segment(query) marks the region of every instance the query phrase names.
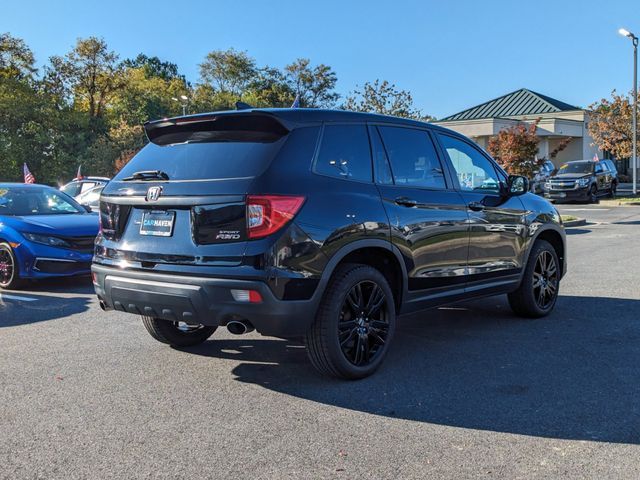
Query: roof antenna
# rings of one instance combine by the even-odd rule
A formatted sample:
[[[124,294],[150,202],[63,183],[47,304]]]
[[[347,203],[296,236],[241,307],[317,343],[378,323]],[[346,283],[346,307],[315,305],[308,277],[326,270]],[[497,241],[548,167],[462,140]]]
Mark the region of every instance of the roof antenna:
[[[235,104],[237,110],[246,110],[256,108],[246,103],[239,101],[238,100]]]

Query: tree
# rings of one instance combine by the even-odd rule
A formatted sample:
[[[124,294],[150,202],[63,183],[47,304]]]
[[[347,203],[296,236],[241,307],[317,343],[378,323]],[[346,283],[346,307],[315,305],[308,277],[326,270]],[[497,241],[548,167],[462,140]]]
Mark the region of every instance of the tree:
[[[186,86],[186,80],[184,75],[179,74],[178,67],[176,64],[167,61],[163,61],[156,56],[149,57],[141,52],[135,59],[127,59],[122,62],[122,66],[126,69],[142,69],[146,77],[149,78],[156,77],[168,81],[176,79],[181,80]]]
[[[178,75],[167,78],[163,75],[150,75],[145,66],[125,68],[122,74],[123,87],[114,93],[110,101],[107,115],[110,125],[124,121],[130,125],[140,125],[149,120],[181,114],[181,105],[172,99],[185,95],[189,95],[189,90],[183,79]]]
[[[51,58],[51,66],[47,72],[50,83],[55,84],[69,96],[79,108],[88,112],[90,119],[96,119],[102,117],[107,104],[115,92],[124,87],[124,81],[122,77],[122,68],[118,61],[118,55],[114,52],[109,50],[105,40],[94,37],[90,37],[86,39],[79,39],[75,47],[63,58],[55,56]]]
[[[412,96],[410,92],[404,90],[400,90],[394,85],[385,80],[381,81],[377,79],[373,82],[366,82],[361,89],[354,90],[347,98],[342,108],[348,110],[382,114],[427,121],[433,120],[433,117],[424,114],[414,106]]]
[[[632,100],[633,95],[626,96],[617,94],[614,89],[610,99],[603,98],[589,107],[591,111],[587,128],[596,145],[601,149],[609,152],[618,158],[632,158],[633,144],[632,122],[633,110]],[[640,147],[636,153],[640,154]],[[640,115],[637,122],[640,124]]]
[[[245,102],[251,105],[262,108],[283,108],[290,107],[295,99],[296,93],[287,80],[285,75],[279,69],[268,67],[264,67],[259,70],[255,79],[251,81],[242,97]]]
[[[203,83],[210,86],[215,90],[240,97],[251,80],[256,76],[257,71],[255,60],[248,56],[247,52],[239,52],[232,48],[227,50],[218,50],[208,53],[203,63],[199,64],[200,72],[200,76]]]
[[[337,80],[337,76],[330,67],[324,64],[320,64],[314,67],[311,67],[309,58],[300,58],[285,67],[285,71],[286,79],[292,91],[299,96],[301,106],[309,108],[328,108],[334,106],[340,95],[334,91]]]
[[[8,33],[2,33],[0,36],[0,78],[12,78],[20,80],[29,80],[36,72],[34,55],[23,40],[12,36]]]
[[[501,130],[497,135],[490,138],[488,144],[487,150],[509,174],[517,175],[521,175],[532,178],[544,162],[544,158],[537,159],[536,155],[538,150],[539,139],[536,134],[537,126],[540,120],[538,119],[530,124],[522,123],[522,122],[507,128]]]

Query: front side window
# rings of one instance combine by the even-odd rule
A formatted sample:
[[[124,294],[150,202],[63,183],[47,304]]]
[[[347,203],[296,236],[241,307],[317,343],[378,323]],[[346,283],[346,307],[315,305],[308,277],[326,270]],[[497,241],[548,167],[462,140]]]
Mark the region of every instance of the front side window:
[[[450,136],[442,134],[437,135],[452,164],[459,181],[461,190],[466,191],[491,192],[499,192],[500,188],[498,175],[492,163],[478,150],[466,142]]]
[[[432,141],[428,133],[422,130],[398,127],[378,127],[391,165],[391,168],[395,184],[400,185],[438,189],[446,189],[444,173]]]
[[[372,181],[371,155],[367,130],[365,125],[332,125],[325,126],[319,151],[316,161],[314,171],[320,174],[349,180]]]

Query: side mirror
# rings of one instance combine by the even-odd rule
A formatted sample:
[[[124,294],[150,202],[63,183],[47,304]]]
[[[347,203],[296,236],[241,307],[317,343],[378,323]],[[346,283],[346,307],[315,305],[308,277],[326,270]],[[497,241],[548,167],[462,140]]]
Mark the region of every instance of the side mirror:
[[[528,192],[530,188],[529,181],[526,177],[517,175],[510,175],[508,178],[506,188],[506,194],[509,196],[515,196],[522,195]]]

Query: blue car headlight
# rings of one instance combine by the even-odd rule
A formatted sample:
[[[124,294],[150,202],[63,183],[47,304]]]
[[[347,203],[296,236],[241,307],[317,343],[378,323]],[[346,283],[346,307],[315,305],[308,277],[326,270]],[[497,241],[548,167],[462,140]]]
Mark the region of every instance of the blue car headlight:
[[[65,247],[67,248],[71,246],[68,242],[60,238],[51,236],[29,233],[23,233],[22,235],[28,240],[32,242],[46,245],[56,247]]]

